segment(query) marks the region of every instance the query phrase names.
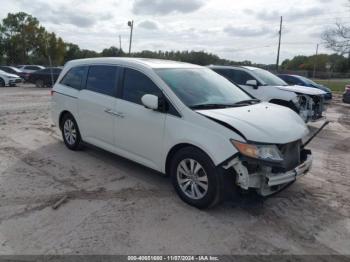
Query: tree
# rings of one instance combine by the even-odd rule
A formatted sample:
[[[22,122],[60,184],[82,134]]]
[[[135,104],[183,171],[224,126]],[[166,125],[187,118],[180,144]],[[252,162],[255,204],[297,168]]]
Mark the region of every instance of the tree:
[[[326,47],[331,49],[338,53],[343,54],[350,54],[350,27],[337,22],[335,26],[335,28],[329,29],[328,29],[324,32],[322,37],[323,39],[326,43]]]
[[[322,37],[326,44],[326,47],[342,55],[347,54],[348,56],[348,67],[350,67],[350,26],[346,26],[346,25],[339,22],[337,22],[334,28],[331,28],[324,31]]]
[[[114,47],[116,46],[110,46],[112,47],[103,49],[102,53],[100,54],[104,57],[119,57],[124,55],[124,53],[121,49]]]
[[[30,53],[36,51],[37,45],[39,42],[38,36],[40,35],[40,30],[44,30],[39,26],[39,21],[34,17],[23,12],[18,13],[14,14],[9,13],[5,19],[3,19],[2,28],[2,35],[4,43],[5,49],[5,53],[7,57],[7,62],[12,64],[17,63],[25,63],[28,59]]]

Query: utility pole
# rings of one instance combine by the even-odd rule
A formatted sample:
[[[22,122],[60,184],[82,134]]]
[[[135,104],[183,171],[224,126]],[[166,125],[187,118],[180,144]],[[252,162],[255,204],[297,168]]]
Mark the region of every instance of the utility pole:
[[[46,38],[45,42],[46,41],[45,47],[46,45],[46,50],[48,57],[50,68],[51,82],[53,88],[54,83],[53,70],[52,66],[52,62],[49,50],[48,44],[48,40]]]
[[[129,50],[129,56],[131,53],[131,49],[132,41],[133,31],[134,21],[132,20],[130,21],[128,21],[128,25],[130,28],[130,35]]]
[[[316,49],[316,53],[314,61],[313,74],[313,79],[315,79],[316,69],[317,64],[318,52],[319,44],[317,44]]]
[[[277,54],[276,69],[277,73],[279,70],[279,66],[280,50],[281,40],[282,30],[282,26],[283,18],[281,15],[280,20],[280,25],[279,36],[278,49]]]
[[[121,43],[121,35],[119,35],[119,50],[121,51],[122,48]]]

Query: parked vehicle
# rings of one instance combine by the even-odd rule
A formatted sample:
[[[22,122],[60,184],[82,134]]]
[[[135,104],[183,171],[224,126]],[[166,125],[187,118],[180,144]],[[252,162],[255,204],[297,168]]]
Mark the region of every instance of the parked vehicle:
[[[21,70],[23,73],[22,79],[23,78],[27,81],[31,73],[32,73],[38,70],[45,69],[45,67],[44,66],[36,65],[21,65],[16,67]]]
[[[128,58],[94,58],[71,61],[66,64],[52,90],[52,119],[61,130],[64,143],[71,150],[78,150],[83,141],[117,154],[153,169],[170,175],[176,191],[182,200],[191,205],[202,208],[214,205],[222,199],[225,186],[229,186],[230,190],[237,186],[246,190],[254,189],[260,194],[265,196],[277,192],[301,176],[306,174],[312,165],[312,152],[303,148],[302,140],[308,133],[308,128],[298,115],[287,108],[254,99],[223,77],[204,67],[185,63],[160,60]]]
[[[350,85],[347,85],[345,88],[345,92],[343,94],[343,102],[346,103],[350,103]]]
[[[36,72],[31,73],[27,81],[33,83],[38,87],[52,87],[53,83],[55,83],[58,77],[62,70],[62,68],[57,67],[53,67],[51,68],[47,68],[35,71]]]
[[[20,77],[24,78],[24,72],[17,68],[12,66],[0,66],[0,70],[4,71],[8,73],[16,75]]]
[[[22,82],[22,80],[19,76],[12,74],[10,74],[4,71],[0,70],[0,87],[11,86],[15,86],[17,82],[18,83]]]
[[[277,76],[281,78],[283,80],[290,85],[296,85],[303,86],[320,89],[321,90],[325,92],[325,94],[323,95],[325,102],[328,102],[332,100],[332,93],[331,89],[323,85],[317,83],[305,77],[297,75],[283,74],[278,74]]]
[[[305,122],[318,120],[322,117],[322,113],[324,110],[324,103],[323,98],[324,92],[315,88],[308,88],[300,86],[288,86],[288,84],[278,77],[268,71],[258,68],[245,66],[241,67],[229,66],[210,66],[208,67],[225,77],[242,88],[246,92],[250,94],[254,97],[261,100],[288,107],[298,113]]]

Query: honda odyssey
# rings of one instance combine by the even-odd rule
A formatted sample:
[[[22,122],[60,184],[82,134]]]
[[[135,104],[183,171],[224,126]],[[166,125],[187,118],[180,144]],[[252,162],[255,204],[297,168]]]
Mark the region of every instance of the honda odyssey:
[[[205,67],[173,61],[129,58],[94,58],[70,61],[65,66],[52,90],[52,116],[55,123],[60,128],[65,145],[72,150],[77,150],[83,141],[124,157],[165,174],[169,174],[176,191],[182,200],[198,208],[205,208],[217,204],[223,197],[225,189],[239,187],[245,190],[252,189],[264,196],[277,192],[308,172],[312,163],[311,151],[303,147],[302,140],[308,133],[308,129],[302,119],[293,111],[288,108],[254,99],[224,77]]]

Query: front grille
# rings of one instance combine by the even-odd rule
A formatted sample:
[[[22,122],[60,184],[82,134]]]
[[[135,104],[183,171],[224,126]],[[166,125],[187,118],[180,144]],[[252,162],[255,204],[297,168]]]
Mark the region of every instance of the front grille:
[[[283,162],[283,168],[287,171],[291,170],[298,166],[300,163],[300,157],[301,141],[299,140],[297,141],[281,145],[278,146],[278,147],[280,151],[283,156],[284,161]]]

